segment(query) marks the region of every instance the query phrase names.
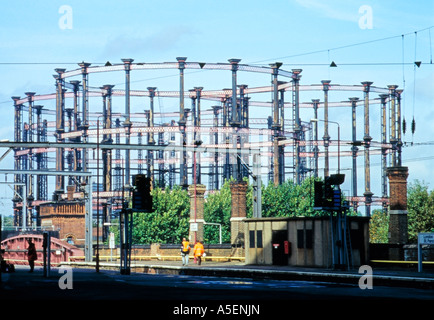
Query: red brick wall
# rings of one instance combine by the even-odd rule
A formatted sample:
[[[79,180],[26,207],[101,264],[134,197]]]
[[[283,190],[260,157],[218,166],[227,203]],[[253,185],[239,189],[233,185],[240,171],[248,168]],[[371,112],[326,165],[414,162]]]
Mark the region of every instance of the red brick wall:
[[[85,206],[84,202],[75,202],[65,202],[41,204],[40,209],[41,225],[46,227],[53,226],[55,230],[59,229],[59,235],[60,239],[65,239],[68,237],[72,237],[75,245],[80,245],[84,244],[85,234]]]
[[[387,170],[387,174],[389,179],[390,193],[389,198],[390,196],[390,210],[407,210],[407,187],[408,167],[389,167]]]

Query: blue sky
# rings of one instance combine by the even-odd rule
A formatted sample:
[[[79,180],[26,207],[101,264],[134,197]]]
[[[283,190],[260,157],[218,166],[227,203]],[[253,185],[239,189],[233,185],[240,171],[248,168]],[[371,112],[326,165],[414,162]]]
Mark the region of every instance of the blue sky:
[[[431,62],[434,45],[434,2],[430,0],[412,1],[367,1],[274,0],[270,1],[238,0],[83,1],[75,0],[49,1],[30,1],[18,0],[2,5],[0,12],[0,84],[0,112],[4,115],[0,121],[0,139],[13,139],[13,117],[11,95],[25,96],[23,92],[54,93],[53,69],[57,67],[76,69],[77,65],[64,63],[90,62],[94,64],[109,61],[117,63],[123,58],[133,58],[137,61],[152,62],[174,61],[177,56],[187,56],[189,61],[226,62],[230,58],[239,58],[245,63],[268,65],[273,62],[283,62],[282,68],[288,70],[299,67],[303,69],[301,84],[316,84],[327,78],[338,84],[359,84],[363,81],[373,81],[376,86],[398,85],[405,90],[403,111],[408,124],[414,116],[417,124],[415,136],[408,134],[403,139],[417,143],[434,142],[434,68]],[[422,180],[434,187],[434,158],[433,145],[418,146],[404,148],[404,164],[410,167],[410,182],[416,179]],[[142,89],[153,84],[152,77],[132,75],[133,85]],[[62,29],[59,25],[66,13],[58,10],[65,5],[72,10],[68,21],[70,28]],[[346,120],[341,120],[338,113],[334,113],[343,128],[342,137],[349,139],[351,132],[345,130]],[[361,8],[369,8],[373,20],[366,26],[366,13]],[[328,68],[329,61],[336,61],[338,68]],[[415,60],[423,62],[416,70],[412,64]],[[55,64],[11,64],[7,63],[59,63]],[[9,167],[7,158],[0,166]],[[159,80],[163,87],[166,80]],[[220,83],[212,89],[220,89]],[[380,63],[395,63],[393,66]]]

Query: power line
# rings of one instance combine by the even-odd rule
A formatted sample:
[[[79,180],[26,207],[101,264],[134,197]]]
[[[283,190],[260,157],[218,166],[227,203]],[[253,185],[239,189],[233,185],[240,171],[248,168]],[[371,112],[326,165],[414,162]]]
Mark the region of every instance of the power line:
[[[79,63],[75,62],[0,62],[0,65],[76,65]],[[91,63],[94,65],[102,65],[106,63],[97,62],[95,63]]]
[[[355,62],[351,63],[339,63],[334,66],[367,66],[371,65],[376,66],[385,66],[389,65],[393,66],[398,65],[413,65],[421,64],[423,63],[419,61],[418,60],[416,64],[416,62],[404,62],[406,63],[400,62],[371,62],[361,63]],[[330,63],[289,63],[285,65],[309,66],[330,66]]]
[[[327,52],[334,50],[338,50],[352,47],[357,46],[369,44],[377,42],[384,41],[406,36],[412,34],[423,31],[428,30],[430,31],[434,26],[431,26],[426,28],[418,30],[414,32],[387,37],[356,43],[345,45],[335,47],[331,48],[318,50],[302,53],[291,55],[280,57],[254,62],[255,63],[260,63],[264,62],[280,60],[281,59],[285,59],[302,56],[320,53]]]

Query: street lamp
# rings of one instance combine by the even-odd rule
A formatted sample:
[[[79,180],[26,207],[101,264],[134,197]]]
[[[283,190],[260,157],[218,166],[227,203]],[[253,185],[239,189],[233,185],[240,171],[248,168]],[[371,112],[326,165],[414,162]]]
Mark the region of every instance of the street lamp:
[[[321,121],[327,123],[333,123],[337,125],[338,129],[338,175],[340,172],[340,126],[338,122],[336,122],[328,120],[327,121],[320,119],[319,119],[314,118],[310,120],[312,122],[316,122]]]

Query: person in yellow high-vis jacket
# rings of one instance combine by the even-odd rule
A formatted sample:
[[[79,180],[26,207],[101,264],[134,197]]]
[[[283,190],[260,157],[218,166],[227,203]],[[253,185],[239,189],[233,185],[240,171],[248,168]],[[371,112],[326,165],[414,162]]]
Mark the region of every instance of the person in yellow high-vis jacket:
[[[182,244],[181,251],[182,262],[183,266],[187,266],[188,264],[189,258],[190,246],[189,241],[186,240],[186,238],[183,238]]]
[[[204,254],[204,247],[201,241],[197,241],[195,245],[193,250],[194,256],[197,260],[198,265],[201,265],[201,259]]]

